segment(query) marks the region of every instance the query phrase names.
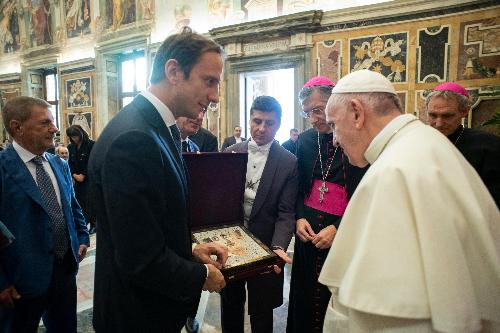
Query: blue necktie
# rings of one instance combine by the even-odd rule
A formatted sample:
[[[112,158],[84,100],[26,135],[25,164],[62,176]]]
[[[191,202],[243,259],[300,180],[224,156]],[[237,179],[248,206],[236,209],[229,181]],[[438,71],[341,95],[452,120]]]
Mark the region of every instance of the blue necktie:
[[[58,202],[55,190],[49,175],[44,168],[41,156],[35,156],[32,160],[36,167],[36,181],[42,197],[47,207],[48,212],[52,222],[53,234],[54,252],[57,258],[62,259],[68,249],[68,237],[66,231],[66,223],[62,209]]]

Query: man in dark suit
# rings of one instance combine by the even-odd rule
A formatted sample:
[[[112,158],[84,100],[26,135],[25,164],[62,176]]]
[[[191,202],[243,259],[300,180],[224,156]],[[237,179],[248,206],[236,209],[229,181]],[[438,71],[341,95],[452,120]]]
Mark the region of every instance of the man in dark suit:
[[[282,147],[286,149],[296,156],[297,154],[297,142],[299,134],[299,131],[296,129],[294,128],[290,130],[290,139],[286,141],[282,144]]]
[[[225,138],[225,139],[221,148],[221,151],[223,151],[228,147],[237,143],[239,143],[246,140],[243,136],[242,138],[241,135],[242,130],[240,126],[235,126],[234,129],[233,136]]]
[[[201,126],[196,134],[190,136],[190,140],[198,146],[200,152],[219,152],[217,137],[208,130],[202,127]]]
[[[200,152],[200,147],[190,138],[200,130],[204,115],[205,115],[205,110],[201,110],[196,118],[178,117],[176,120],[177,127],[179,128],[181,140],[181,147],[183,153],[187,153]]]
[[[58,157],[44,151],[54,145],[54,135],[57,131],[47,101],[29,97],[18,97],[9,101],[2,110],[2,117],[7,130],[14,140],[8,148],[0,153],[0,219],[16,239],[12,244],[0,252],[0,332],[36,332],[42,315],[48,332],[76,332],[76,275],[79,262],[85,257],[89,241],[89,236],[81,209],[75,197],[69,165]]]
[[[260,240],[272,249],[287,263],[292,263],[291,259],[285,254],[295,229],[295,204],[298,188],[298,181],[297,160],[294,156],[278,144],[274,137],[280,126],[282,112],[280,104],[271,96],[260,96],[254,100],[250,112],[251,140],[228,147],[227,152],[248,152],[248,158],[244,199],[245,226]],[[231,283],[221,293],[221,303],[222,325],[223,332],[239,333],[244,331],[245,282],[247,285],[249,302],[248,307],[252,332],[273,332],[273,309],[280,306],[283,302],[283,273],[279,267],[275,267],[275,273],[266,274]]]
[[[218,92],[222,68],[221,46],[186,28],[183,32],[169,36],[160,46],[153,63],[150,86],[114,117],[101,134],[92,151],[88,168],[91,191],[98,221],[93,320],[95,332],[179,332],[196,305],[202,290],[219,291],[226,285],[220,269],[227,258],[227,248],[211,243],[192,248],[188,214],[189,208],[186,176],[180,150],[180,134],[175,122],[176,117],[194,118],[212,102],[219,102]],[[217,261],[211,260],[210,255],[217,255]]]

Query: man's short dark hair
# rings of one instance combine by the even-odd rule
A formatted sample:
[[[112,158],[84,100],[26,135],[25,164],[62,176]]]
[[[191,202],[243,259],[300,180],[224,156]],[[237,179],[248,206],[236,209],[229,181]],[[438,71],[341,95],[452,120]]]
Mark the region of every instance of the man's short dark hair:
[[[235,125],[237,126],[234,126],[233,130],[237,129],[235,128],[240,128],[241,130],[241,126],[239,125]]]
[[[175,59],[181,67],[184,73],[186,80],[189,76],[193,66],[198,62],[203,53],[208,52],[215,52],[219,54],[223,53],[222,47],[214,41],[192,31],[189,27],[185,27],[181,33],[175,34],[168,37],[161,45],[157,52],[153,62],[150,80],[151,84],[156,84],[165,79],[165,64],[170,59]]]
[[[298,129],[294,128],[293,127],[290,131],[290,134],[294,133],[298,133],[299,132]]]
[[[12,99],[8,101],[2,109],[2,116],[5,128],[10,135],[13,136],[13,133],[11,132],[10,125],[11,120],[17,120],[21,122],[24,122],[30,118],[32,110],[35,105],[44,108],[49,108],[50,104],[42,99],[31,97],[25,96],[21,96]]]
[[[279,122],[281,123],[282,111],[281,105],[279,103],[274,97],[268,96],[258,96],[253,102],[250,111],[250,115],[252,115],[254,110],[264,112],[276,112],[277,117]]]

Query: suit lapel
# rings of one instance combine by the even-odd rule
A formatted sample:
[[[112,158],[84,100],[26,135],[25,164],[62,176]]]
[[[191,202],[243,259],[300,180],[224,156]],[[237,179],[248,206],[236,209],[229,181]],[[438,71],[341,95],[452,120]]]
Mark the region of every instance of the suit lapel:
[[[21,159],[11,144],[6,151],[4,155],[5,161],[4,167],[13,180],[21,187],[30,198],[37,203],[48,213],[47,208],[44,203],[39,190],[32,176],[24,162]]]
[[[253,205],[251,213],[249,219],[251,220],[261,208],[270,190],[279,162],[279,153],[277,145],[279,145],[275,140],[271,145],[269,153],[261,178]],[[248,142],[247,145],[248,148]]]
[[[156,109],[146,98],[139,94],[133,101],[137,108],[144,111],[143,114],[145,118],[152,127],[156,129],[159,137],[160,144],[162,144],[167,152],[175,163],[174,164],[184,191],[184,195],[187,197],[187,184],[184,166],[182,159],[178,151],[171,133],[170,132],[165,123]]]

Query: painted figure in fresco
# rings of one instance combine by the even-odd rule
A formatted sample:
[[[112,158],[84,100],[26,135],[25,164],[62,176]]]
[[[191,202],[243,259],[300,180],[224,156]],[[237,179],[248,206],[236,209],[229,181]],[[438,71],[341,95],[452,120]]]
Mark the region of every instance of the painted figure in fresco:
[[[68,37],[73,37],[81,33],[86,33],[90,32],[89,27],[91,19],[90,14],[90,7],[89,0],[74,0],[71,2],[67,2],[66,26],[68,33]]]
[[[32,31],[34,35],[34,44],[37,46],[45,44],[50,43],[50,34],[49,17],[50,13],[49,8],[50,8],[50,4],[48,0],[30,0],[29,7],[31,11],[31,25]]]
[[[123,20],[124,16],[124,1],[122,0],[112,0],[113,10],[112,23],[113,21],[113,30],[116,30],[121,24]]]
[[[192,15],[192,8],[188,5],[180,5],[175,7],[174,12],[176,24],[175,22],[175,32],[182,31],[184,27],[189,26]]]
[[[154,0],[140,0],[140,4],[143,12],[143,19],[146,20],[150,20],[154,18]]]
[[[2,46],[4,53],[8,53],[16,51],[19,47],[20,41],[20,33],[16,1],[8,0],[0,9],[0,42]]]

